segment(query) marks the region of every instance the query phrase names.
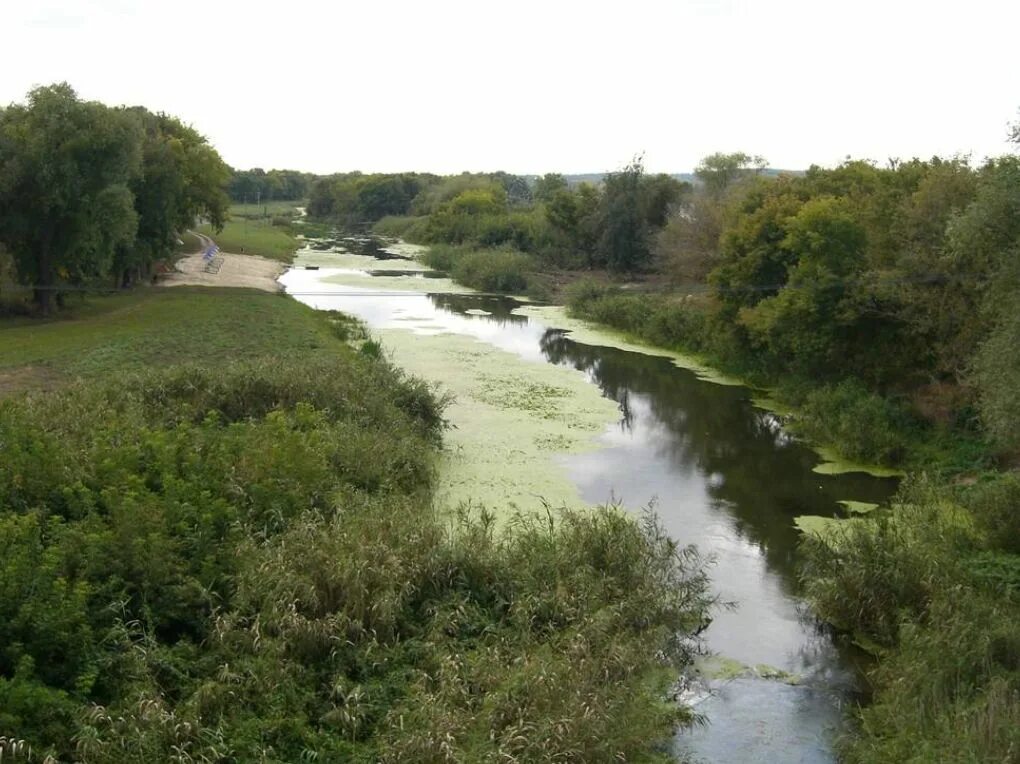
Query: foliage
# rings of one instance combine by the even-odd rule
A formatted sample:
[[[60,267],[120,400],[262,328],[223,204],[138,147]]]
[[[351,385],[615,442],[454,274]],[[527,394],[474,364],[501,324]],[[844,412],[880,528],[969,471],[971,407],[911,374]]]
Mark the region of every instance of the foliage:
[[[860,383],[854,380],[847,380],[833,386],[820,386],[812,389],[798,408],[795,420],[797,430],[814,442],[836,445],[837,450],[848,458],[894,465],[902,463],[907,456],[912,440],[907,433],[920,426],[902,406],[898,406],[890,400],[871,393]]]
[[[641,202],[641,188],[643,169],[640,159],[636,159],[621,171],[607,175],[604,184],[600,229],[600,236],[596,250],[599,262],[614,271],[631,273],[643,269],[649,264],[651,257],[648,239],[648,228]]]
[[[26,105],[12,105],[0,113],[0,237],[15,258],[20,280],[38,286],[37,300],[45,312],[51,307],[52,289],[61,275],[78,280],[105,273],[112,262],[115,249],[133,242],[139,224],[128,183],[138,172],[141,156],[141,130],[128,115],[94,102],[81,102],[70,86],[63,84],[33,89]]]
[[[78,309],[77,319],[6,328],[0,364],[46,363],[85,378],[59,391],[0,401],[0,438],[6,454],[0,476],[0,724],[39,756],[86,762],[191,760],[342,761],[525,759],[649,760],[690,712],[664,700],[667,684],[690,659],[710,603],[703,568],[694,551],[676,546],[650,516],[640,524],[616,508],[523,517],[498,530],[486,511],[465,506],[454,521],[433,511],[430,487],[445,402],[422,382],[406,378],[375,352],[355,352],[339,339],[364,338],[364,330],[342,314],[321,315],[273,294],[184,289],[123,294]],[[191,354],[200,363],[167,366]]]
[[[803,544],[807,562],[803,577],[809,596],[826,619],[857,636],[859,643],[881,646],[883,659],[871,675],[876,691],[874,703],[860,710],[860,732],[844,741],[844,759],[853,762],[890,761],[924,762],[933,760],[963,762],[1009,761],[1020,741],[1016,734],[1020,711],[1020,647],[1015,626],[1020,615],[1020,603],[1008,581],[1020,582],[1020,557],[1001,550],[1001,536],[985,536],[945,486],[924,478],[909,483],[891,509],[873,518],[848,521],[832,538],[805,537]],[[957,492],[959,501],[980,520],[986,513],[978,505],[995,505],[992,515],[1000,519],[1004,501],[1016,509],[1015,477],[1002,483]]]
[[[1020,448],[1020,402],[1017,395],[1020,384],[1020,312],[1016,308],[1018,300],[1011,300],[975,356],[972,379],[979,389],[978,405],[986,429],[1002,448],[1014,450]]]
[[[83,285],[113,275],[118,286],[126,286],[149,273],[154,262],[172,256],[179,235],[201,214],[217,229],[225,217],[227,198],[224,188],[230,172],[213,148],[195,130],[164,114],[153,114],[141,107],[112,109],[95,102],[83,102],[66,83],[31,90],[25,105],[14,105],[0,112],[0,237],[15,258],[19,280],[36,288],[35,299],[44,312],[50,311],[54,292],[62,304],[61,284]]]
[[[424,240],[428,216],[385,216],[374,223],[372,229],[374,233],[380,236],[399,238],[410,242],[419,243]]]
[[[113,269],[123,287],[148,273],[153,263],[170,255],[174,250],[177,237],[201,216],[209,219],[212,230],[219,230],[225,222],[228,198],[224,189],[230,171],[216,152],[196,130],[165,114],[153,114],[138,106],[128,111],[142,126],[143,133],[141,169],[129,184],[138,216],[137,233],[133,242],[118,247],[115,254]]]
[[[763,157],[757,156],[751,156],[742,152],[729,153],[731,154],[715,153],[704,158],[695,169],[695,175],[702,185],[708,196],[717,199],[721,199],[735,183],[749,175],[761,172],[765,167],[767,163]]]
[[[523,294],[534,284],[534,262],[528,255],[508,249],[476,249],[469,247],[454,247],[446,245],[432,245],[423,257],[423,262],[428,266],[448,273],[458,282],[482,291]]]
[[[294,201],[308,198],[311,187],[317,176],[292,170],[269,170],[268,172],[261,168],[254,168],[246,171],[234,170],[228,186],[228,191],[231,201],[238,203],[263,203],[282,200]]]
[[[464,514],[456,530],[436,520],[425,504],[432,455],[424,443],[441,420],[401,401],[421,398],[379,363],[346,354],[337,362],[239,364],[210,371],[194,367],[129,379],[115,387],[87,386],[0,407],[0,429],[14,456],[12,479],[0,486],[4,528],[4,605],[0,667],[5,695],[17,699],[35,691],[40,700],[5,703],[19,734],[31,734],[34,747],[87,762],[117,761],[125,750],[152,761],[185,749],[190,757],[293,760],[309,754],[358,760],[431,758],[450,745],[466,758],[506,755],[547,758],[581,750],[588,761],[638,756],[687,717],[661,700],[669,674],[662,669],[689,661],[691,645],[679,638],[703,627],[707,585],[692,551],[679,548],[651,521],[642,528],[615,509],[519,520],[507,534],[497,534],[490,520]],[[67,702],[51,707],[44,693],[64,693],[81,708],[67,719]],[[22,479],[40,472],[57,478],[43,483]]]

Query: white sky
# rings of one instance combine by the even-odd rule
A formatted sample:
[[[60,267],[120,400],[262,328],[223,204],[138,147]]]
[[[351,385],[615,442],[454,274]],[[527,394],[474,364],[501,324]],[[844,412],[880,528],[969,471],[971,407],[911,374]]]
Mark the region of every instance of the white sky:
[[[706,153],[741,150],[765,156],[773,168],[836,164],[848,155],[885,162],[889,157],[971,154],[975,160],[1008,152],[1006,127],[1020,108],[1020,2],[998,1],[659,0],[574,1],[332,0],[276,2],[202,0],[0,0],[0,104],[21,101],[32,86],[67,80],[84,98],[143,106],[180,116],[207,136],[234,167],[292,168],[322,173],[347,170],[451,172],[500,169],[520,173],[601,171],[620,167],[642,150],[649,171],[689,172]]]

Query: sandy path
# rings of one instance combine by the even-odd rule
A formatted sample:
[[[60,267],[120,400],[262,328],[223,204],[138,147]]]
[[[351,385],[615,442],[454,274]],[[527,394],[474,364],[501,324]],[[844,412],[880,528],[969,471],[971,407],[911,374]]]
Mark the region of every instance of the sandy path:
[[[162,275],[157,282],[161,286],[176,286],[187,285],[253,288],[269,292],[278,292],[283,288],[275,281],[286,269],[286,265],[278,261],[258,256],[218,252],[215,258],[222,258],[222,265],[217,273],[206,273],[207,262],[201,252],[181,258],[176,264],[175,271]],[[213,243],[211,239],[200,234],[196,234],[203,242],[203,250]]]

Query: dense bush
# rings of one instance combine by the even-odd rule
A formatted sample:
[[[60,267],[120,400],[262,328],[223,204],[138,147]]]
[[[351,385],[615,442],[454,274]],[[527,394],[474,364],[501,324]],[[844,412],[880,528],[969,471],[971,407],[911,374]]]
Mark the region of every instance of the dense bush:
[[[802,544],[807,562],[802,575],[809,598],[824,618],[884,657],[871,677],[876,691],[874,703],[861,710],[861,731],[844,742],[845,759],[852,762],[966,762],[1013,761],[1020,746],[1020,639],[1015,625],[1020,621],[1020,557],[1003,547],[1014,543],[1015,536],[988,534],[983,526],[999,528],[1007,507],[1016,511],[1014,478],[958,492],[961,505],[954,502],[948,488],[926,479],[916,479],[905,487],[891,509],[872,519],[851,520],[827,537],[807,536]]]
[[[905,410],[889,400],[869,392],[860,382],[848,380],[837,385],[817,387],[809,391],[797,411],[796,420],[797,429],[813,441],[833,445],[842,454],[852,459],[872,460],[882,464],[900,464],[906,456],[910,442],[908,434],[917,425]]]
[[[421,243],[424,239],[424,228],[427,222],[427,217],[401,216],[385,216],[373,224],[373,232],[380,236],[399,238],[414,243]]]
[[[527,292],[534,282],[535,266],[532,258],[522,253],[504,249],[480,249],[439,245],[432,245],[423,257],[423,262],[430,267],[449,273],[456,281],[481,291],[520,294]]]
[[[85,762],[198,761],[616,760],[649,758],[689,713],[664,699],[667,685],[690,658],[709,605],[706,580],[694,551],[677,547],[650,518],[641,525],[614,508],[520,519],[499,530],[483,511],[464,509],[455,525],[433,513],[430,490],[434,454],[443,422],[443,400],[370,354],[345,351],[338,357],[176,368],[0,403],[0,729],[44,755]]]

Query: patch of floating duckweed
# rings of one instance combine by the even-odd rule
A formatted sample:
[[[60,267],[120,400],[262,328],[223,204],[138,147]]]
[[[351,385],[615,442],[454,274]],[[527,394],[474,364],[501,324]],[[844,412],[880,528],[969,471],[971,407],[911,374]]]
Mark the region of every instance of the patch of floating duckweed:
[[[382,251],[395,256],[414,259],[419,257],[427,251],[427,247],[422,245],[414,244],[407,242],[398,240],[389,243],[384,247]],[[425,269],[425,266],[415,260],[414,265],[417,268]]]
[[[813,515],[802,515],[794,518],[794,524],[801,532],[807,535],[813,535],[823,539],[830,537],[835,529],[842,523],[847,522],[838,518]]]
[[[561,366],[531,362],[467,336],[454,334],[422,335],[399,329],[386,329],[375,332],[397,365],[412,374],[437,383],[456,399],[445,413],[452,426],[447,432],[436,495],[437,506],[450,510],[465,502],[489,506],[506,521],[515,509],[542,512],[546,503],[554,506],[583,504],[565,470],[551,456],[555,453],[579,452],[599,447],[595,439],[620,417],[617,405],[605,397],[579,371]]]
[[[791,685],[799,685],[803,679],[798,675],[766,664],[761,664],[751,667],[737,660],[721,655],[710,655],[698,659],[695,663],[695,669],[697,673],[709,680],[724,681],[745,678],[756,678],[779,681]]]
[[[677,366],[694,372],[701,380],[717,384],[733,386],[744,386],[743,382],[720,372],[705,365],[693,356],[664,349],[637,341],[623,333],[612,329],[604,328],[583,320],[570,317],[563,306],[524,305],[514,310],[516,314],[526,316],[552,328],[558,328],[569,332],[570,338],[580,343],[595,346],[610,347],[626,351],[669,358]]]
[[[772,412],[782,417],[791,417],[796,412],[793,408],[779,400],[772,391],[766,390],[762,391],[756,391],[751,400],[752,405],[761,409]]]
[[[322,282],[356,288],[387,292],[394,291],[402,291],[422,293],[432,292],[466,294],[475,293],[471,289],[458,284],[447,278],[430,278],[426,280],[418,276],[406,275],[381,276],[380,271],[386,269],[383,264],[394,261],[382,261],[368,258],[374,264],[368,269],[375,271],[376,275],[365,273],[343,273],[330,275],[323,278]]]
[[[305,248],[296,251],[293,263],[295,267],[314,266],[322,268],[339,268],[363,271],[375,270],[424,271],[429,270],[416,260],[383,260],[370,256],[357,254],[346,251],[320,251],[309,248]]]
[[[754,667],[754,672],[759,678],[779,681],[789,685],[798,685],[802,681],[799,675],[776,668],[767,664],[759,664]]]
[[[720,655],[710,655],[698,659],[695,663],[695,667],[698,673],[709,679],[725,681],[747,676],[751,671],[750,667],[740,661]]]
[[[833,448],[822,446],[812,445],[813,450],[821,456],[824,461],[812,469],[814,473],[826,475],[836,475],[854,472],[862,472],[877,477],[903,477],[906,473],[901,470],[893,468],[862,464],[840,457]]]
[[[559,452],[570,451],[572,443],[570,439],[561,435],[551,435],[549,436],[539,436],[535,438],[534,443],[536,447],[544,451]]]
[[[569,406],[569,398],[571,391],[545,382],[535,382],[519,375],[502,374],[498,377],[482,373],[479,377],[481,383],[478,389],[478,399],[502,409],[517,409],[542,418],[562,417],[567,412],[561,411],[565,404]]]
[[[848,500],[840,500],[838,503],[844,506],[848,512],[856,514],[866,514],[880,507],[880,505],[876,503]]]

